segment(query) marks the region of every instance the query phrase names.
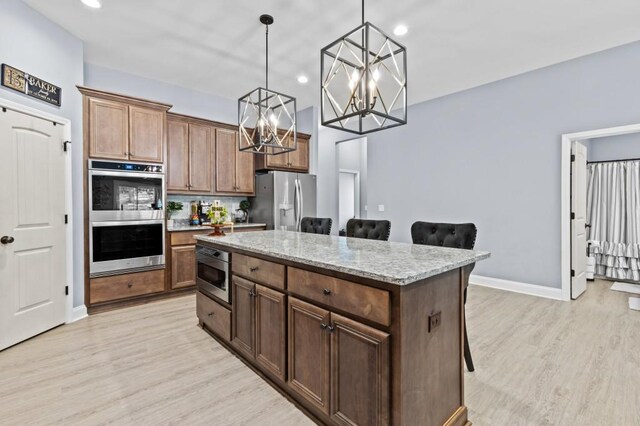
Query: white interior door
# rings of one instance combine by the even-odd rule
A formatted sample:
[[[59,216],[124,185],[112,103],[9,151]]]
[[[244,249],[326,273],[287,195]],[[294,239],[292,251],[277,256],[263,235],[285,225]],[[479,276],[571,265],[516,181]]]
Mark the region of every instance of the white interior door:
[[[346,229],[346,224],[348,220],[354,218],[359,210],[358,195],[358,177],[356,172],[340,171],[339,174],[339,201],[338,205],[339,209],[339,229]]]
[[[55,125],[51,122],[7,109],[5,113],[0,110],[0,156],[3,162],[0,172],[1,193],[0,218],[0,350],[22,341],[65,322],[66,251],[65,208],[65,153],[63,149],[63,125]]]
[[[585,145],[578,141],[573,141],[572,146],[571,181],[571,272],[571,298],[575,299],[581,295],[586,289],[586,272],[587,248],[586,233],[587,187],[587,149]]]

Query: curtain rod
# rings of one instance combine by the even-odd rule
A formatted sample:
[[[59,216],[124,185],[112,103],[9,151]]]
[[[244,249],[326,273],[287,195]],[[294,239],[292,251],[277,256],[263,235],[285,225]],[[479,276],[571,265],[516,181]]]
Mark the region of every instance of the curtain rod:
[[[587,161],[587,164],[608,163],[620,162],[631,161],[640,161],[640,158],[632,158],[628,159],[612,160],[590,161]]]

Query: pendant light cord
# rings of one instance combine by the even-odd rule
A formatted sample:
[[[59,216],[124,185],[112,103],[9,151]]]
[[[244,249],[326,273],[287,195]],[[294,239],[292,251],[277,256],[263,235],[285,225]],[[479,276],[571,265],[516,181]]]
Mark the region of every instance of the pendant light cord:
[[[266,41],[266,63],[265,67],[266,81],[266,87],[265,87],[268,91],[269,85],[269,56],[269,48],[268,39],[269,29],[269,25],[266,25],[265,37]]]
[[[366,23],[365,22],[365,0],[362,0],[362,6],[361,10],[362,18],[362,24]]]

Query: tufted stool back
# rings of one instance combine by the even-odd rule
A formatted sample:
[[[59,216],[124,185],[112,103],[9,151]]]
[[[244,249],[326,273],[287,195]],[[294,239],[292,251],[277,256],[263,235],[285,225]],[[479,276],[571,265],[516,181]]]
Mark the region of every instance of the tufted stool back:
[[[332,218],[326,218],[304,217],[301,221],[301,232],[318,234],[322,234],[329,235],[331,231],[332,223]]]
[[[373,220],[351,219],[347,222],[346,229],[346,236],[349,237],[386,241],[389,239],[391,222],[384,220]]]
[[[422,222],[418,221],[413,224],[411,228],[411,235],[414,244],[419,244],[435,246],[440,246],[453,248],[468,249],[470,250],[474,248],[477,232],[476,224],[470,223],[462,224],[440,223]]]

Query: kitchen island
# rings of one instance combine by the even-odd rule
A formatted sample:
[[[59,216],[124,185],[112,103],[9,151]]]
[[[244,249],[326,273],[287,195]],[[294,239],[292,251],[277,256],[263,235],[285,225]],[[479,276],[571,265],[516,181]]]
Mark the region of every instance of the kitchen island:
[[[197,295],[197,313],[201,326],[316,421],[328,424],[397,425],[469,425],[464,403],[463,336],[463,294],[471,265],[490,256],[483,252],[283,231],[261,231],[220,237],[196,236],[198,246],[229,252],[231,297],[230,303],[199,291]]]

